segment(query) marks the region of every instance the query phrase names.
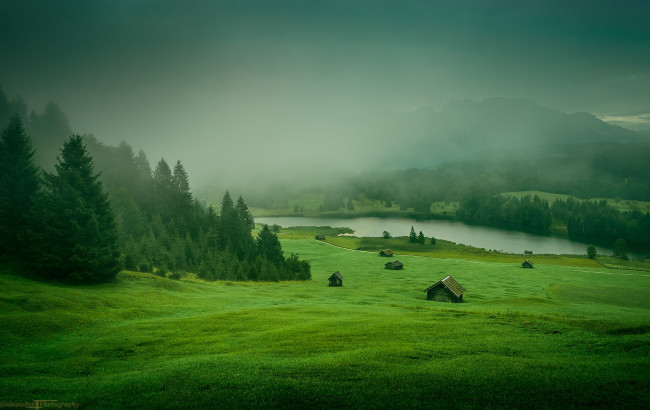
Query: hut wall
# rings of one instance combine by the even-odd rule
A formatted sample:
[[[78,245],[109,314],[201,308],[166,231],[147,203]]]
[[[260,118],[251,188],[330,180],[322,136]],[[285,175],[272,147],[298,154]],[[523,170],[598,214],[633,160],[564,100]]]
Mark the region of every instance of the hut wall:
[[[432,289],[427,292],[427,300],[430,300],[442,302],[449,302],[456,303],[462,301],[462,295],[460,299],[454,295],[446,288],[443,286],[439,286],[433,289]]]

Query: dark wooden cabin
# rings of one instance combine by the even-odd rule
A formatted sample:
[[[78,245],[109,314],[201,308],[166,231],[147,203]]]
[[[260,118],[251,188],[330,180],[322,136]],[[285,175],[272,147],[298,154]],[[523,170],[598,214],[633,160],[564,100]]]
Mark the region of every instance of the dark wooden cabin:
[[[330,276],[328,280],[329,282],[329,286],[332,287],[338,286],[342,286],[342,280],[343,280],[342,276],[339,271],[336,271]]]
[[[465,290],[461,285],[450,276],[448,276],[437,282],[423,291],[427,293],[427,300],[446,302],[459,303],[463,301],[463,294]]]
[[[394,260],[396,261],[389,262],[385,264],[385,269],[398,270],[404,269],[403,268],[403,263],[398,260]]]
[[[325,240],[325,235],[319,234],[318,236],[317,234],[315,238],[318,240]]]
[[[378,254],[381,256],[389,257],[393,256],[393,251],[389,249],[384,249]]]
[[[531,261],[527,260],[523,262],[521,266],[523,267],[521,268],[531,268],[531,270],[534,266],[534,265]]]

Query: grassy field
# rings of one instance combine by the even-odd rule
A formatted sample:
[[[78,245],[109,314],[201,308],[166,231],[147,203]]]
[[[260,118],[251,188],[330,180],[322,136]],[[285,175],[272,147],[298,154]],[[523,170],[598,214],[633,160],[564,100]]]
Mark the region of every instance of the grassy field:
[[[529,255],[513,254],[473,247],[444,240],[438,239],[435,245],[430,244],[430,238],[423,244],[410,244],[407,237],[395,237],[388,239],[376,237],[357,237],[344,235],[351,232],[350,228],[314,227],[291,227],[282,228],[278,234],[280,238],[289,239],[306,239],[313,238],[320,233],[326,236],[325,242],[340,247],[348,249],[377,252],[387,248],[397,251],[401,254],[433,257],[438,258],[466,259],[475,261],[513,263],[520,263],[526,259],[531,259],[535,262],[551,265],[594,267],[604,267],[614,269],[628,269],[650,272],[650,260],[624,260],[608,256],[599,256],[594,261],[585,256],[573,255],[555,255],[551,254]]]
[[[610,269],[599,266],[565,266],[537,261],[535,269],[521,269],[518,263],[396,254],[405,265],[403,272],[382,269],[388,259],[371,252],[349,250],[311,239],[282,239],[284,253],[295,252],[312,261],[312,282],[265,283],[201,282],[174,281],[147,274],[123,272],[114,283],[91,286],[73,286],[28,280],[6,271],[0,273],[0,405],[47,400],[79,404],[81,408],[243,408],[303,407],[404,408],[411,407],[490,408],[543,408],[554,407],[647,408],[650,404],[650,274],[643,271]],[[467,289],[462,305],[426,301],[423,289],[450,274]],[[326,279],[337,269],[343,274],[344,287],[328,288]]]

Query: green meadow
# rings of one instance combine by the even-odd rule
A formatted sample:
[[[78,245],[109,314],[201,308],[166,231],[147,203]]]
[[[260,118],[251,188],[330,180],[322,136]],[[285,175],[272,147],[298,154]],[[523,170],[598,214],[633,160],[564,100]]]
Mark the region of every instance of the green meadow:
[[[313,280],[305,282],[256,283],[175,281],[144,273],[122,272],[115,282],[89,286],[75,286],[25,279],[5,267],[0,276],[0,405],[46,400],[78,404],[82,408],[329,408],[334,407],[373,408],[440,407],[453,408],[543,408],[554,407],[647,408],[650,404],[650,273],[634,269],[610,269],[588,261],[562,264],[536,259],[535,269],[522,269],[516,261],[480,258],[449,253],[441,256],[395,253],[406,266],[402,271],[384,270],[384,263],[392,259],[379,257],[375,251],[351,250],[311,239],[282,239],[283,249],[311,260]],[[450,274],[465,288],[464,303],[452,304],[426,301],[423,289]],[[327,278],[337,269],[345,279],[341,288],[327,287]]]

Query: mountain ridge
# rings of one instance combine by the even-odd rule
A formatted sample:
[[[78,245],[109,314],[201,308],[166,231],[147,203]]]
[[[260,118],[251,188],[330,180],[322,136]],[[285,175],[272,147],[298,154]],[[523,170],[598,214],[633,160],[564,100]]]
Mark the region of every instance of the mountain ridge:
[[[385,121],[384,130],[393,136],[389,140],[398,141],[393,147],[392,160],[400,163],[395,165],[424,167],[461,159],[481,153],[487,153],[499,157],[499,151],[516,149],[532,153],[539,147],[558,144],[627,143],[650,142],[647,135],[602,121],[593,114],[584,112],[568,113],[538,104],[530,100],[495,97],[478,102],[470,100],[451,100],[438,112],[430,110],[431,115],[425,115],[429,110],[421,108],[408,112],[395,113]]]

